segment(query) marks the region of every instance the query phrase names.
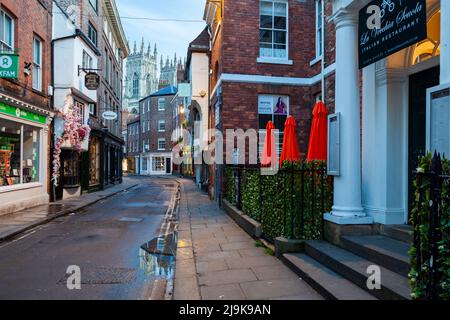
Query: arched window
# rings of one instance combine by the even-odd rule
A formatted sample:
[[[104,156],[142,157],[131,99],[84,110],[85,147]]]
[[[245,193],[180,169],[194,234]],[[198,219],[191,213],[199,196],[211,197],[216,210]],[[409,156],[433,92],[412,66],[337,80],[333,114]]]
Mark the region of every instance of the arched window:
[[[138,97],[139,95],[139,76],[136,74],[134,74],[132,86],[133,93],[133,97]]]
[[[414,65],[423,62],[432,58],[440,55],[440,9],[430,18],[427,24],[428,34],[427,39],[424,40],[416,44],[413,51],[411,63]]]

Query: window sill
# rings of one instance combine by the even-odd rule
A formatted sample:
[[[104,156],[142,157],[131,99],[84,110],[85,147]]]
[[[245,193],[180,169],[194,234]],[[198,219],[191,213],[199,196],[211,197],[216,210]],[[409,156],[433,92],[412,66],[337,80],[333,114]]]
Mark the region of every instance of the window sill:
[[[310,62],[310,66],[312,66],[321,61],[322,61],[322,56],[323,55],[319,56],[314,59]]]
[[[268,58],[261,57],[257,58],[257,63],[274,64],[289,65],[293,65],[293,61],[291,60],[286,59]]]
[[[0,189],[0,194],[5,193],[17,191],[30,189],[42,187],[43,186],[41,183],[37,182],[33,183],[19,184],[16,185],[10,186],[1,186]]]

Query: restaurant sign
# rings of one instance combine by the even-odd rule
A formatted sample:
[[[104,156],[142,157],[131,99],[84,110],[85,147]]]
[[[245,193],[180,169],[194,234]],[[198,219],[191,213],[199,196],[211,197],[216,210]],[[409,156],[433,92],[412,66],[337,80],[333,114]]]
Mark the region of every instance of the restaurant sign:
[[[370,65],[399,51],[425,39],[427,36],[426,0],[375,0],[363,8],[359,13],[359,65],[360,69]]]
[[[10,54],[6,54],[0,53],[0,78],[17,79],[18,77],[19,56],[18,55]]]
[[[48,119],[44,116],[18,108],[8,105],[4,103],[0,102],[0,113],[15,117],[21,119],[30,121],[42,124],[46,124],[46,119]]]

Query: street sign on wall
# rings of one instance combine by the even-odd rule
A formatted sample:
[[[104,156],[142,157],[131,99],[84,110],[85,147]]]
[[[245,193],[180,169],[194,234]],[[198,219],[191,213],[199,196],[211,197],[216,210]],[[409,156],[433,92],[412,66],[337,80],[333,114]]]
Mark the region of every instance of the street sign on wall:
[[[427,29],[426,0],[375,0],[359,11],[359,67],[363,68],[421,41],[427,37]]]
[[[9,78],[16,79],[18,78],[18,74],[19,56],[14,54],[6,54],[0,53],[0,78]]]
[[[102,115],[103,119],[108,120],[116,120],[118,117],[117,113],[116,113],[112,111],[104,111]]]

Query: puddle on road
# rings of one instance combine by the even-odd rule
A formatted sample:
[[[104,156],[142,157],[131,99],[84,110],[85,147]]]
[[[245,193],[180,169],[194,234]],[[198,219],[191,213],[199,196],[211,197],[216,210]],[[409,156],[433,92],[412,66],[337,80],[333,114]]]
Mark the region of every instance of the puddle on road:
[[[177,241],[175,233],[161,236],[154,239],[149,242],[142,245],[139,250],[140,264],[140,269],[142,269],[147,276],[154,276],[169,279],[173,278],[175,269],[175,257]]]

